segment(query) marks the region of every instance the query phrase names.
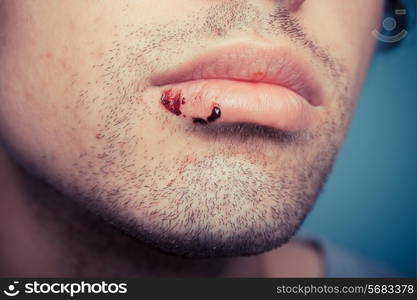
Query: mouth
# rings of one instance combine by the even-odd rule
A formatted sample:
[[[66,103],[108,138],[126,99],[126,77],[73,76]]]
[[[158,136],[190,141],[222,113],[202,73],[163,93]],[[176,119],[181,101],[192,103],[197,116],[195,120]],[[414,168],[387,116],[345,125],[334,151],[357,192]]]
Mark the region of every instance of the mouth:
[[[222,48],[199,57],[170,70],[158,74],[150,79],[150,83],[159,88],[161,96],[158,100],[162,109],[167,112],[182,117],[200,125],[206,125],[213,122],[220,123],[250,123],[287,131],[297,131],[316,126],[323,118],[324,110],[320,87],[313,71],[303,58],[298,56],[290,49],[267,47],[256,47],[245,45],[233,45],[232,47]]]

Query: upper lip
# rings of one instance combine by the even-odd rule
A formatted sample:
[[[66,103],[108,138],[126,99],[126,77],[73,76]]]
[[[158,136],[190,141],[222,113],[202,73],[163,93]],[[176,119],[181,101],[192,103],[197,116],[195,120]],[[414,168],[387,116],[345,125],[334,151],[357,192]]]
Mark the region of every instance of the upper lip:
[[[322,104],[320,93],[320,88],[316,80],[316,77],[311,67],[302,56],[298,55],[291,48],[259,47],[255,47],[244,44],[242,45],[234,45],[224,48],[215,50],[195,58],[178,66],[155,75],[151,78],[150,83],[155,86],[161,86],[195,80],[219,79],[245,81],[256,83],[265,83],[278,85],[289,89],[298,94],[311,104],[315,106]]]

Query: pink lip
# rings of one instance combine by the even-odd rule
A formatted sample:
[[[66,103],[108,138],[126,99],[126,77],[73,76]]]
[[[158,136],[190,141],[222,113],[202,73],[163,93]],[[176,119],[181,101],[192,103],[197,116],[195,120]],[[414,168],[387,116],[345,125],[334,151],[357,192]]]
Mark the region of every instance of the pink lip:
[[[248,122],[291,131],[306,129],[322,119],[322,100],[320,88],[310,67],[303,59],[288,49],[280,49],[269,47],[253,47],[246,45],[235,46],[218,50],[197,58],[174,69],[157,75],[150,79],[151,84],[161,88],[161,106],[173,112],[171,108],[175,106],[176,110],[173,114],[205,120],[210,116],[214,107],[219,107],[222,115],[215,122]]]

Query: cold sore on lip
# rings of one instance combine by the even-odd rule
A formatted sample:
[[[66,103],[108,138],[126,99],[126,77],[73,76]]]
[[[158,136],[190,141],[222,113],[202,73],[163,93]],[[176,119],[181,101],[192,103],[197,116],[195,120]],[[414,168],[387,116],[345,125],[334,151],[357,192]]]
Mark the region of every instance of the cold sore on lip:
[[[165,108],[167,110],[175,115],[180,116],[187,116],[181,112],[181,106],[186,104],[186,100],[182,95],[181,90],[174,91],[171,89],[167,89],[162,92],[161,99],[161,103]],[[215,121],[221,117],[221,111],[219,103],[212,102],[211,114],[205,118],[197,117],[192,117],[193,123],[203,124],[207,124]]]
[[[225,49],[203,56],[169,71],[154,76],[151,81],[154,86],[163,88],[159,91],[161,107],[165,110],[177,116],[188,117],[193,123],[206,125],[214,122],[225,123],[251,123],[283,130],[292,131],[304,130],[322,121],[325,114],[325,107],[321,100],[319,85],[309,64],[299,57],[288,50],[264,49],[243,46],[236,49]]]
[[[264,83],[255,83],[232,80],[214,79],[196,80],[177,84],[173,87],[165,88],[160,98],[160,103],[165,110],[177,116],[190,117],[193,123],[206,125],[214,122],[229,123],[251,123],[289,131],[298,131],[306,128],[321,118],[323,112],[321,107],[311,105],[301,96],[285,87]]]

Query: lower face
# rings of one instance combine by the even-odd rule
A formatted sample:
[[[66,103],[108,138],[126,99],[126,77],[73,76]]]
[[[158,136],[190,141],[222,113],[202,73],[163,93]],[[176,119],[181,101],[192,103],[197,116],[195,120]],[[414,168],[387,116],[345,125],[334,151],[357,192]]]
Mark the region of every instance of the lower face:
[[[260,253],[281,245],[293,235],[316,199],[342,141],[374,46],[370,32],[378,27],[383,1],[329,0],[305,1],[296,9],[284,6],[294,1],[201,1],[181,0],[139,1],[99,2],[79,1],[68,3],[44,0],[27,2],[11,1],[0,5],[3,22],[1,30],[0,129],[1,141],[22,166],[63,193],[98,213],[127,233],[164,251],[187,256],[226,256]],[[161,104],[161,96],[168,90],[188,90],[191,83],[154,84],[153,79],[208,53],[222,53],[223,49],[238,49],[242,47],[252,49],[274,48],[301,58],[317,84],[320,106],[320,121],[301,128],[270,127],[254,105],[243,111],[243,119],[233,119],[236,109],[224,110],[221,119],[206,125],[194,121],[188,116],[178,116]],[[236,86],[237,92],[233,94],[240,101],[252,101],[245,91],[252,82],[223,81],[218,83],[202,79],[208,93],[217,88],[216,95],[227,105],[224,94],[229,85]],[[257,68],[243,62],[237,69],[243,72]],[[249,117],[252,111],[257,121]]]

